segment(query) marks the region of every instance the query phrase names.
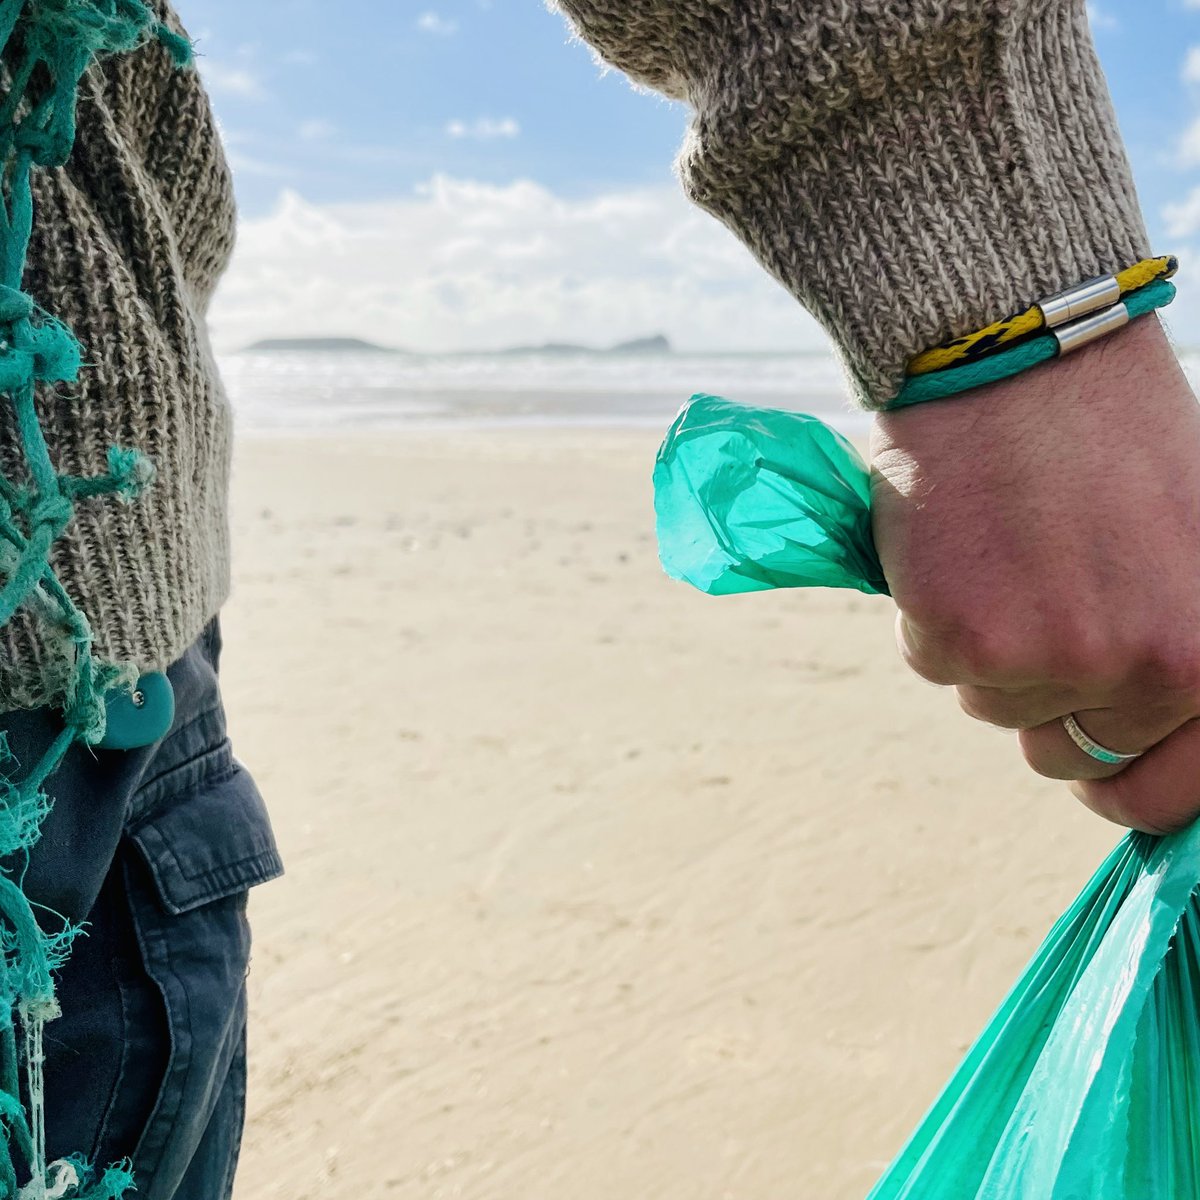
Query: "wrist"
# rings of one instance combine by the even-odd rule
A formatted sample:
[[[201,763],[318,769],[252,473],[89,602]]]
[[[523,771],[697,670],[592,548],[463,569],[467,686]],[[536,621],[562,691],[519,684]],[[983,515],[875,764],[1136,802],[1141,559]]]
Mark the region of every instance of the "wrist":
[[[949,456],[958,465],[967,446],[991,455],[1003,453],[1006,446],[1023,455],[1045,440],[1047,430],[1073,428],[1090,452],[1120,454],[1127,441],[1121,431],[1137,429],[1139,442],[1160,417],[1175,416],[1182,405],[1194,409],[1196,403],[1161,322],[1152,315],[1080,350],[1009,379],[959,396],[876,414],[871,439],[872,457],[898,452],[914,455],[927,464]]]

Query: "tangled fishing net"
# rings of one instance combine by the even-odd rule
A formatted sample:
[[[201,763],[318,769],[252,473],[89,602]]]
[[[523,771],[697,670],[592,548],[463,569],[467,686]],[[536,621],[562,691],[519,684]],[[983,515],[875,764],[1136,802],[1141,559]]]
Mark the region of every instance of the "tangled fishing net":
[[[95,744],[104,737],[107,693],[133,682],[132,668],[96,660],[89,625],[58,581],[51,564],[51,550],[71,520],[76,499],[107,494],[130,501],[154,478],[151,464],[134,448],[112,446],[98,474],[86,477],[58,474],[37,418],[36,389],[75,382],[81,369],[82,350],[69,329],[21,289],[34,217],[30,178],[35,169],[65,165],[75,142],[76,99],[81,76],[98,56],[131,51],[154,39],[162,43],[181,66],[191,58],[188,41],[161,24],[145,0],[0,0],[0,61],[4,64],[0,127],[0,402],[8,405],[24,461],[21,478],[0,478],[0,626],[22,607],[32,610],[44,624],[47,637],[72,663],[60,734],[37,763],[17,765],[0,733],[0,858],[19,862],[36,841],[49,805],[43,785],[75,742]],[[44,1024],[57,1015],[52,972],[66,957],[74,928],[42,929],[23,891],[19,875],[0,875],[0,1139],[0,1195],[6,1200],[115,1200],[133,1185],[125,1166],[95,1169],[80,1158],[45,1164],[43,1042]]]

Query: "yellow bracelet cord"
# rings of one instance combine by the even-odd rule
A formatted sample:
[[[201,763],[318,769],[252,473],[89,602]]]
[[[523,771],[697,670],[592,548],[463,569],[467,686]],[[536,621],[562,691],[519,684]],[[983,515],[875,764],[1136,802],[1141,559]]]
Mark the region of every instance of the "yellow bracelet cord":
[[[996,322],[982,329],[921,353],[911,359],[906,370],[909,376],[923,375],[974,360],[1041,330],[1044,324],[1041,308],[1036,304],[1019,314]],[[1178,261],[1173,255],[1142,260],[1115,275],[1122,296],[1158,280],[1169,279],[1178,270]]]

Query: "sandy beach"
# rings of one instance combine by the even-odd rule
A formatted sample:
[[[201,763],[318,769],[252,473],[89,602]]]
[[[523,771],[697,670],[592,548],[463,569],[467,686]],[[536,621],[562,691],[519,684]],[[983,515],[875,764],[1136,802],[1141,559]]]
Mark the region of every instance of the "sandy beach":
[[[968,723],[951,696],[908,676],[894,653],[888,601],[832,592],[709,599],[665,579],[656,564],[648,481],[656,434],[608,431],[415,432],[338,441],[245,439],[235,481],[236,594],[226,614],[225,687],[236,749],[268,796],[290,875],[256,892],[250,1113],[237,1200],[785,1200],[861,1200],[1050,925],[1120,834],[1079,810],[1061,787],[1032,778],[1010,736]]]

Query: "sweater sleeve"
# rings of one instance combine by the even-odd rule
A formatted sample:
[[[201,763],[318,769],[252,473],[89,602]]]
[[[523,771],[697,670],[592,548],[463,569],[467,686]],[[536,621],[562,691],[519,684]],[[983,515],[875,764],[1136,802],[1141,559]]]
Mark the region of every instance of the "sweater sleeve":
[[[581,37],[635,81],[689,103],[693,119],[677,165],[687,194],[737,233],[762,263],[828,330],[840,349],[859,398],[869,408],[881,408],[899,389],[909,357],[1095,275],[1115,273],[1151,252],[1107,87],[1092,45],[1084,0],[557,0]]]

